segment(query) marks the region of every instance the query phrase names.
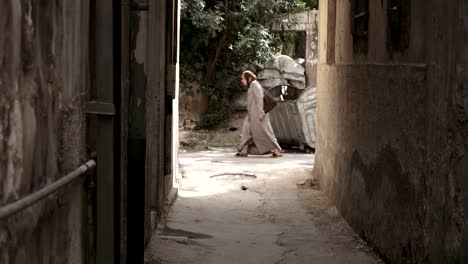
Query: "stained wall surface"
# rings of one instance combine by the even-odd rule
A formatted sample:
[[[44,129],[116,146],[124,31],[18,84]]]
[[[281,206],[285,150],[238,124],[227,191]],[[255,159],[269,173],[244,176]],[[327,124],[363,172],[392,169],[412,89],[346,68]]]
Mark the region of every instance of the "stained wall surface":
[[[409,1],[409,22],[407,26],[409,39],[405,45],[396,47],[391,42],[388,7],[389,0],[369,1],[368,13],[367,52],[356,51],[352,20],[354,15],[351,3],[365,1],[323,0],[320,4],[318,88],[318,132],[315,174],[326,192],[336,204],[341,213],[354,229],[373,244],[382,255],[393,263],[463,263],[467,261],[468,235],[467,227],[468,197],[468,87],[466,39],[468,30],[463,22],[468,13],[468,5],[463,1]]]
[[[73,170],[85,162],[86,147],[85,140],[85,119],[84,106],[88,82],[88,1],[75,1],[71,0],[55,1],[12,0],[0,2],[0,77],[0,206],[27,195]],[[0,223],[0,263],[85,263],[85,236],[84,223],[86,219],[85,195],[81,181],[61,192],[59,196],[53,196]]]

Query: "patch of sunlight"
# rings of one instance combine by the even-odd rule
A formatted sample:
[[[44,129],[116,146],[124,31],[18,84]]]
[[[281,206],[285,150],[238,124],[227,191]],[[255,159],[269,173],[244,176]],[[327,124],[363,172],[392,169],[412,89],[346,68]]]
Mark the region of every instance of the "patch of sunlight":
[[[216,186],[216,184],[211,184],[213,185],[204,186],[200,186],[195,189],[197,190],[185,190],[183,189],[179,190],[179,196],[185,198],[203,197],[222,194],[233,190],[233,188],[229,186]]]
[[[179,196],[184,198],[203,197],[222,194],[229,192],[236,191],[240,190],[241,185],[252,182],[252,179],[245,179],[241,177],[235,177],[225,178],[223,175],[218,177],[210,178],[200,178],[198,177],[195,179],[185,181],[186,183],[183,188],[179,190]]]

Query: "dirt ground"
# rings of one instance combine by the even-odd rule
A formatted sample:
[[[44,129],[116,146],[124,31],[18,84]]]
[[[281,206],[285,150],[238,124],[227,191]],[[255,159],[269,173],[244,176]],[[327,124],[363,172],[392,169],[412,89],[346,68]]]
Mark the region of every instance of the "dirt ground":
[[[342,218],[336,209],[314,184],[312,178],[314,154],[290,153],[281,158],[271,158],[266,156],[235,158],[233,149],[219,149],[213,151],[181,153],[180,160],[183,172],[183,180],[178,199],[171,210],[165,228],[162,228],[153,236],[145,256],[147,263],[153,264],[160,263],[299,263],[380,263],[379,259],[373,255],[372,251],[352,230]]]
[[[240,141],[240,133],[238,130],[230,131],[229,128],[221,128],[213,130],[183,130],[179,131],[180,149],[187,151],[202,151],[209,150],[213,148],[226,147],[232,148],[237,146]]]
[[[180,149],[187,151],[202,151],[209,150],[213,148],[232,148],[237,146],[240,141],[240,132],[244,119],[247,114],[245,111],[240,111],[232,114],[231,119],[220,128],[208,130],[195,130],[196,125],[196,121],[185,116],[181,117],[180,126],[179,135]]]

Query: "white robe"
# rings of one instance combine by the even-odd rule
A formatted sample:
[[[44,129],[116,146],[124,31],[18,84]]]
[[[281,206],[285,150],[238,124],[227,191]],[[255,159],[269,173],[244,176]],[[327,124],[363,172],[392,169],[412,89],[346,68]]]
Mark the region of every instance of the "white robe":
[[[269,114],[266,114],[263,121],[258,120],[259,116],[265,114],[263,107],[263,99],[264,93],[263,89],[258,81],[254,81],[249,85],[248,96],[248,114],[244,121],[241,132],[241,142],[237,149],[241,152],[246,152],[249,145],[253,142],[256,146],[256,150],[253,152],[249,152],[249,154],[265,154],[277,149],[281,150],[270,123]]]

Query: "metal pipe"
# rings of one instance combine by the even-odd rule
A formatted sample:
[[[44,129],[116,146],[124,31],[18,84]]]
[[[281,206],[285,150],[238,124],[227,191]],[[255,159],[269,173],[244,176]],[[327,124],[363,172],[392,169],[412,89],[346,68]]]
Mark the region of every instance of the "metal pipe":
[[[94,160],[90,160],[84,164],[77,169],[56,181],[31,194],[30,194],[23,198],[0,208],[0,220],[9,217],[30,206],[34,204],[48,196],[56,192],[77,178],[85,173],[90,169],[96,167],[96,163]]]

